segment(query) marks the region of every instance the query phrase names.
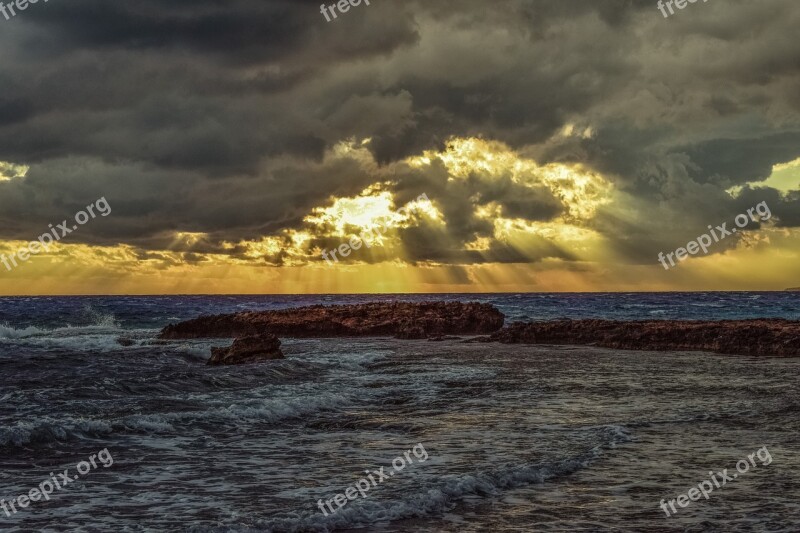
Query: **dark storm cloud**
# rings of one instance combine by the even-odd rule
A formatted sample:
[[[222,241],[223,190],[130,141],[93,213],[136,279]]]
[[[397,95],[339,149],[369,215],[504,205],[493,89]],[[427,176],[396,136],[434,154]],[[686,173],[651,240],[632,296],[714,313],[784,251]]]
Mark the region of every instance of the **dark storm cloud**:
[[[31,117],[34,113],[33,105],[28,101],[23,99],[9,100],[0,96],[0,126],[8,125],[26,120]]]
[[[220,245],[303,227],[303,217],[335,196],[353,196],[372,183],[389,181],[400,205],[426,192],[445,217],[445,228],[401,231],[410,260],[451,262],[524,261],[545,257],[571,258],[570,253],[543,242],[521,251],[496,241],[483,255],[465,249],[465,244],[492,234],[491,222],[476,216],[474,206],[496,203],[504,216],[544,222],[564,213],[564,206],[545,188],[524,188],[503,176],[473,176],[463,184],[448,182],[446,170],[433,166],[423,173],[391,165],[399,159],[443,146],[452,135],[500,140],[539,162],[578,162],[605,175],[631,201],[627,217],[608,207],[586,225],[601,233],[624,258],[638,262],[740,212],[741,204],[768,199],[781,226],[798,226],[796,192],[781,198],[775,190],[746,187],[738,201],[724,191],[732,186],[765,180],[774,164],[800,158],[800,46],[795,35],[800,16],[795,0],[698,2],[664,20],[653,1],[450,0],[372,1],[328,23],[319,12],[319,0],[144,0],[138,1],[72,0],[37,4],[0,25],[0,161],[32,166],[26,178],[0,182],[0,238],[28,239],[103,195],[109,200],[115,214],[72,235],[73,242],[128,244],[153,251],[171,247],[191,262],[210,252],[242,256],[243,250]],[[350,139],[372,138],[368,148],[380,166],[330,155],[331,147]],[[203,232],[209,237],[191,244],[171,242],[175,232]],[[566,123],[592,134],[560,135]]]
[[[415,38],[415,32],[401,20],[394,20],[393,24],[365,25],[363,17],[360,24],[343,21],[342,27],[360,29],[348,39],[331,39],[328,34],[341,34],[335,28],[320,26],[319,2],[314,0],[183,0],[166,2],[162,0],[140,0],[136,2],[108,2],[101,0],[72,0],[68,3],[54,3],[45,9],[31,10],[26,15],[28,21],[39,26],[56,40],[63,50],[76,49],[100,50],[104,49],[135,50],[179,49],[214,56],[228,63],[243,63],[280,61],[308,51],[309,44],[327,45],[317,56],[333,55],[368,56],[391,51],[401,42],[412,42]]]
[[[800,227],[800,191],[793,191],[786,195],[783,195],[778,191],[772,188],[761,188],[755,189],[747,186],[741,193],[736,202],[740,212],[744,212],[748,209],[754,207],[757,203],[766,202],[772,217],[778,227]]]
[[[717,139],[696,144],[686,150],[697,167],[692,176],[697,182],[714,181],[724,177],[732,185],[739,185],[747,182],[765,180],[772,172],[772,165],[776,163],[790,161],[797,157],[800,146],[800,131],[765,136],[760,138],[738,139]]]

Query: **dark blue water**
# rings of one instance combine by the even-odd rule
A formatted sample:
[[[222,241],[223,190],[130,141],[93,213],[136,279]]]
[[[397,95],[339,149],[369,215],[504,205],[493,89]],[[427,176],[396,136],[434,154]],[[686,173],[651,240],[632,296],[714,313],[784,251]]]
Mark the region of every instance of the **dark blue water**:
[[[223,368],[205,366],[212,346],[227,345],[226,339],[159,342],[154,337],[165,324],[208,314],[309,305],[395,300],[395,296],[168,296],[160,297],[0,298],[0,531],[322,531],[347,530],[420,532],[615,531],[796,531],[800,512],[800,360],[751,358],[680,352],[639,352],[568,346],[558,347],[367,339],[282,339],[286,359],[263,364]],[[405,295],[398,299],[478,301],[496,304],[511,321],[558,318],[705,319],[772,317],[800,319],[800,293],[761,293]],[[658,502],[674,497],[765,445],[773,457],[709,498],[665,518]],[[361,479],[365,470],[389,469],[393,460],[420,443],[430,457],[414,463],[328,517],[319,510],[317,501],[331,499]],[[96,466],[45,501],[35,501],[7,517],[1,505],[28,493],[57,472],[75,473],[78,464],[95,456]],[[114,462],[106,467],[98,458],[106,449]],[[133,346],[120,346],[121,335],[133,340]]]
[[[123,328],[143,329],[160,328],[171,322],[193,318],[203,314],[230,313],[245,310],[265,310],[319,304],[348,304],[372,301],[475,301],[493,304],[506,314],[507,321],[564,318],[601,318],[630,320],[661,319],[711,320],[718,319],[773,318],[800,319],[800,292],[695,292],[691,293],[615,293],[485,294],[409,295],[245,296],[157,296],[135,297],[28,297],[0,298],[0,322],[15,328],[33,326],[40,327],[87,326],[95,324],[104,317],[110,317]]]

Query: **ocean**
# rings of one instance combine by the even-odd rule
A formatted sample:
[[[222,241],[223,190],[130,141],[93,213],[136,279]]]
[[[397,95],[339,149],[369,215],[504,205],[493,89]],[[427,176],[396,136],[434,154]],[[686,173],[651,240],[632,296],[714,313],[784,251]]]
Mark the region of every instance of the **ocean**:
[[[800,293],[531,294],[330,296],[0,297],[0,502],[16,501],[16,512],[0,510],[0,531],[188,531],[192,532],[273,531],[519,532],[529,531],[800,531],[800,360],[743,357],[691,352],[638,352],[576,346],[534,346],[380,339],[282,339],[286,360],[238,367],[206,367],[210,347],[230,344],[228,340],[159,342],[154,338],[162,326],[201,315],[308,305],[400,300],[480,301],[496,305],[510,321],[560,318],[659,319],[800,318]],[[751,459],[745,472],[696,501],[666,513],[661,506],[723,470],[736,474],[737,463],[766,448],[771,460]],[[47,482],[54,486],[66,468],[70,483],[22,508],[19,498]],[[362,492],[339,507],[335,499],[383,467],[386,477]],[[119,345],[120,336],[131,340],[131,346]]]

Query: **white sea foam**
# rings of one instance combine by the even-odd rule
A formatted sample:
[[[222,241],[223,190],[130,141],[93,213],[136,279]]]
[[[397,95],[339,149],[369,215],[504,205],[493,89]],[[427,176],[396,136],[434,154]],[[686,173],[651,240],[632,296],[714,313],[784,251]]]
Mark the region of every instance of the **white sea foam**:
[[[24,328],[15,328],[6,323],[0,324],[0,339],[21,339],[34,336],[45,335],[52,331],[32,326]]]
[[[87,325],[77,326],[68,323],[54,328],[46,328],[31,326],[20,328],[14,327],[7,322],[0,324],[0,339],[21,339],[33,337],[52,336],[71,336],[94,332],[113,331],[117,332],[122,331],[120,323],[117,320],[113,313],[104,313],[96,311],[90,307],[85,307],[85,314],[91,318],[91,323]]]
[[[84,308],[84,313],[91,319],[92,325],[102,327],[113,329],[120,329],[120,324],[112,312],[104,312],[96,309],[90,305],[86,305]]]
[[[193,359],[207,361],[210,356],[210,348],[214,346],[220,346],[220,342],[198,341],[187,341],[180,344],[171,343],[169,346],[171,350],[189,355]]]
[[[144,339],[154,336],[158,330],[124,330],[112,314],[91,313],[94,323],[87,325],[78,326],[67,324],[62,326],[47,328],[35,326],[21,327],[14,327],[7,323],[0,324],[0,345],[25,346],[47,349],[59,348],[77,352],[93,351],[106,352],[124,349],[117,341],[120,336]],[[136,343],[131,347],[136,347]]]

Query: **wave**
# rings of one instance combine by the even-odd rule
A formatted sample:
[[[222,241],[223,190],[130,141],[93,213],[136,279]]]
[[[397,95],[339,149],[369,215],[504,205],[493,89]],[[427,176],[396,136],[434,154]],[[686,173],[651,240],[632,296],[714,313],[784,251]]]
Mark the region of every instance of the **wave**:
[[[24,328],[15,328],[6,323],[2,323],[0,326],[0,339],[21,339],[36,336],[40,336],[48,334],[52,331],[32,326]]]
[[[104,353],[142,347],[135,343],[130,346],[123,346],[118,342],[119,336],[131,337],[135,340],[143,336],[152,338],[153,330],[139,331],[100,331],[91,329],[95,326],[81,328],[66,328],[55,330],[49,330],[42,334],[35,334],[30,336],[10,337],[3,337],[0,330],[0,346],[5,345],[16,347],[32,348],[38,353],[47,353],[53,350],[67,350],[75,353],[98,352]],[[17,357],[18,353],[14,352],[13,356]]]
[[[95,351],[106,352],[124,349],[117,341],[120,336],[133,337],[140,340],[152,338],[157,330],[124,330],[114,315],[109,313],[105,314],[89,310],[85,313],[91,319],[91,323],[83,325],[75,325],[69,324],[52,327],[31,326],[23,327],[16,327],[8,323],[0,323],[0,345],[22,346],[45,350],[62,349],[78,352]],[[131,346],[136,347],[137,343]]]
[[[107,422],[98,420],[84,419],[43,417],[33,421],[25,421],[0,429],[0,447],[16,446],[18,447],[33,443],[43,443],[67,440],[76,437],[98,437],[112,432],[112,426]]]
[[[587,467],[607,450],[632,440],[625,426],[603,426],[603,438],[601,443],[580,455],[551,462],[526,465],[509,465],[494,471],[463,475],[448,476],[436,485],[423,489],[416,495],[400,500],[382,502],[366,499],[353,501],[335,513],[326,517],[320,512],[287,513],[281,516],[257,522],[256,527],[192,528],[188,531],[195,533],[218,531],[252,531],[277,532],[327,531],[368,527],[374,523],[440,515],[448,511],[470,496],[489,497],[496,496],[507,490],[537,484],[567,476]]]
[[[26,339],[38,337],[65,336],[74,336],[91,333],[114,331],[117,332],[122,331],[121,325],[116,319],[113,314],[102,314],[96,313],[91,315],[93,322],[87,325],[77,326],[69,324],[52,328],[46,328],[34,326],[30,326],[22,328],[17,328],[11,325],[7,322],[0,324],[0,339]]]
[[[176,432],[176,424],[190,425],[197,423],[236,424],[240,422],[264,421],[274,424],[285,420],[298,418],[322,411],[329,411],[353,403],[354,399],[343,395],[329,393],[291,399],[250,400],[225,406],[218,406],[202,411],[191,411],[129,415],[125,417],[109,420],[43,417],[0,428],[0,447],[19,447],[31,444],[45,444],[76,439],[96,438],[119,432],[170,434]]]

